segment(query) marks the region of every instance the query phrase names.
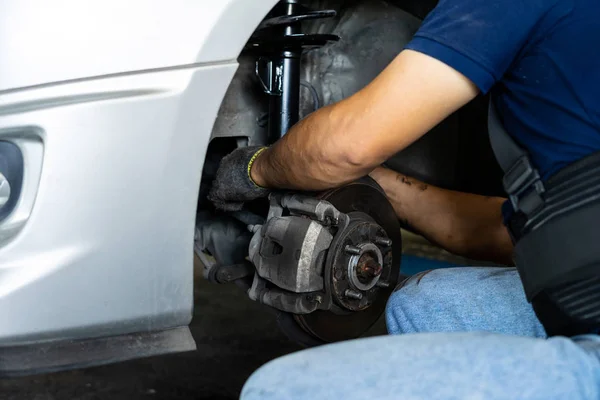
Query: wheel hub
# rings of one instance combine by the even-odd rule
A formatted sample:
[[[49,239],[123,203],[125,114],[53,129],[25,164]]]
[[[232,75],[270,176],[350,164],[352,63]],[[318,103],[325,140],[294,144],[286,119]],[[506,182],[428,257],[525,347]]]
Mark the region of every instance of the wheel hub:
[[[387,276],[392,267],[391,243],[385,231],[366,214],[358,212],[350,213],[352,221],[346,229],[340,235],[340,241],[329,249],[334,255],[331,266],[333,270],[331,286],[335,303],[347,310],[354,311],[364,310],[372,305],[379,293],[379,283],[382,276]],[[389,245],[377,245],[383,242]]]

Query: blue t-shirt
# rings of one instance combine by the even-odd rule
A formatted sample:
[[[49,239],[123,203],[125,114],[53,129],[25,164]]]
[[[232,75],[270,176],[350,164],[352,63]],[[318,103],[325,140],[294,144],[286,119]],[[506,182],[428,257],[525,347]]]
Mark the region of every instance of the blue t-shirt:
[[[507,130],[521,146],[527,149],[544,180],[565,166],[594,152],[600,151],[600,0],[440,0],[439,4],[427,17],[407,48],[432,56],[459,71],[473,82],[484,94],[493,88],[492,95]]]

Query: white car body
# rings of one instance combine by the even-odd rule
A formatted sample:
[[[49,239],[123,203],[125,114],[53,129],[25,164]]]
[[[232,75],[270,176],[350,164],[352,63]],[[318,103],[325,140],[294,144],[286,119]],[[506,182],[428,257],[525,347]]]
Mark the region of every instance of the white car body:
[[[140,332],[155,332],[189,325],[193,311],[193,244],[195,213],[203,162],[219,106],[237,68],[237,58],[253,31],[277,0],[126,0],[78,1],[0,0],[0,140],[14,143],[21,149],[24,160],[23,190],[13,212],[0,223],[0,353],[4,349],[56,340],[104,337]],[[0,371],[6,361],[0,355]]]

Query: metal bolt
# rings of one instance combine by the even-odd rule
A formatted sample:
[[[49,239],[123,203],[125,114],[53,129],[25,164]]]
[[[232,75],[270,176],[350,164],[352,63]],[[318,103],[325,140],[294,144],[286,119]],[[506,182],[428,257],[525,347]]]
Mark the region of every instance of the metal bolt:
[[[392,240],[388,238],[381,237],[377,237],[376,239],[375,237],[375,242],[377,245],[384,246],[388,247],[392,245]]]
[[[389,282],[380,280],[380,281],[377,282],[376,286],[380,288],[388,288],[390,287],[390,283]]]
[[[345,251],[350,254],[357,255],[358,255],[361,253],[361,249],[358,247],[350,245],[348,245],[345,247]]]
[[[320,295],[316,295],[313,297],[313,301],[320,304],[323,302],[323,297]]]
[[[259,231],[262,227],[262,225],[249,225],[247,226],[248,230],[252,233],[255,233]]]
[[[334,226],[338,224],[338,219],[333,216],[327,216],[324,218],[325,224],[325,225],[330,226]]]
[[[362,283],[367,283],[377,277],[381,275],[383,268],[372,255],[371,253],[365,253],[359,260],[355,270],[358,278]]]
[[[355,291],[351,289],[347,289],[344,294],[345,296],[345,297],[356,300],[360,300],[363,298],[363,294],[359,292]]]

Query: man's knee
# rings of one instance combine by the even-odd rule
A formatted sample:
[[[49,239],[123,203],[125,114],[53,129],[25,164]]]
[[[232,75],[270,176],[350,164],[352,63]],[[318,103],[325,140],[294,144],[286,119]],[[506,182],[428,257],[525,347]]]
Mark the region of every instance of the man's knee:
[[[350,371],[360,371],[364,364],[371,366],[375,369],[373,378],[364,371],[361,378],[370,382],[375,381],[380,374],[375,360],[382,360],[389,350],[388,344],[393,337],[388,336],[346,341],[304,350],[281,357],[270,362],[259,369],[248,379],[243,388],[240,400],[320,399],[341,398],[348,398],[347,394],[340,396],[340,389],[348,385],[348,373],[332,375],[332,371],[340,372],[346,369]],[[368,385],[358,384],[352,393],[361,399],[368,398],[372,388]]]
[[[456,331],[466,328],[471,321],[468,321],[471,308],[467,299],[481,296],[482,286],[486,286],[485,282],[495,273],[505,274],[508,269],[497,269],[464,267],[430,270],[415,275],[400,284],[389,299],[386,312],[386,319],[389,332],[393,334],[401,333],[442,332]]]
[[[388,330],[391,334],[406,333],[414,333],[423,331],[421,326],[423,319],[428,316],[422,314],[434,303],[440,301],[439,297],[443,297],[444,288],[443,282],[439,283],[438,270],[430,270],[415,275],[401,282],[393,293],[388,301],[386,312],[386,319]]]
[[[473,331],[488,331],[502,333],[542,337],[546,335],[525,298],[518,274],[514,268],[460,267],[433,270],[415,275],[399,285],[388,301],[386,317],[389,332],[393,334],[402,333]]]
[[[282,364],[280,360],[274,360],[254,372],[245,384],[242,391],[240,399],[245,400],[263,399],[266,400],[279,398],[277,397],[281,395],[277,390],[284,390],[284,388],[275,386],[276,377],[283,373],[285,373],[280,366]]]

